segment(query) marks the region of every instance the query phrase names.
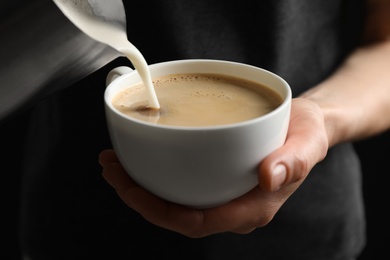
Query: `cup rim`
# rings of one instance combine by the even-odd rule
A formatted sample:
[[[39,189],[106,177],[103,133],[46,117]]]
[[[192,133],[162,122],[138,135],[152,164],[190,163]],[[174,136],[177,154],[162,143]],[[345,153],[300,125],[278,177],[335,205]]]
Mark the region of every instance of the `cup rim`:
[[[104,99],[106,107],[113,113],[123,119],[131,121],[141,125],[150,126],[157,128],[161,128],[175,130],[215,130],[242,127],[264,121],[278,113],[286,108],[286,106],[290,106],[292,97],[292,91],[287,81],[280,76],[268,70],[244,63],[225,60],[207,59],[185,59],[181,60],[173,60],[156,63],[149,65],[150,70],[161,66],[165,66],[167,64],[173,64],[180,65],[201,63],[208,64],[220,64],[234,66],[247,67],[248,69],[257,70],[272,76],[274,78],[281,82],[284,87],[286,94],[281,104],[277,108],[266,114],[255,118],[233,123],[220,125],[198,126],[188,126],[166,125],[149,122],[128,116],[117,110],[112,104],[109,93],[117,85],[121,82],[126,80],[129,77],[131,77],[135,74],[139,73],[135,70],[134,70],[115,79],[106,87],[104,94]],[[118,91],[115,92],[117,95]]]

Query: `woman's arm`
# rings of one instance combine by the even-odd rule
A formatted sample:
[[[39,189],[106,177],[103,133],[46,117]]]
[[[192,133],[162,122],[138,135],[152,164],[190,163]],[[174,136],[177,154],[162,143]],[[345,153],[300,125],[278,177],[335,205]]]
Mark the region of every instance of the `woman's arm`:
[[[382,132],[390,128],[390,8],[390,0],[369,0],[367,3],[367,18],[361,46],[345,61],[335,74],[317,86],[304,93],[301,97],[311,100],[318,104],[321,108],[324,114],[328,137],[330,146],[341,142],[360,139]]]

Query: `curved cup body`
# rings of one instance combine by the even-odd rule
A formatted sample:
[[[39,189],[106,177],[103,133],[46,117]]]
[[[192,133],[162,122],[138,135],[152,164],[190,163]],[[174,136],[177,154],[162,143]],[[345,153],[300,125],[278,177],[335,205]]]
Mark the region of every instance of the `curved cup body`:
[[[111,103],[112,98],[120,91],[141,81],[137,71],[132,71],[121,76],[115,78],[109,83],[105,93],[106,114],[108,127],[112,142],[120,161],[130,176],[139,184],[161,198],[177,203],[197,208],[206,208],[221,205],[244,194],[254,188],[258,183],[257,173],[259,163],[274,150],[282,146],[286,137],[289,122],[291,101],[291,90],[288,84],[280,77],[268,71],[248,65],[225,61],[207,60],[181,60],[149,65],[152,77],[178,73],[213,73],[230,75],[262,83],[277,91],[284,99],[283,103],[275,110],[265,116],[240,123],[222,126],[198,127],[170,127],[132,119],[118,112]]]

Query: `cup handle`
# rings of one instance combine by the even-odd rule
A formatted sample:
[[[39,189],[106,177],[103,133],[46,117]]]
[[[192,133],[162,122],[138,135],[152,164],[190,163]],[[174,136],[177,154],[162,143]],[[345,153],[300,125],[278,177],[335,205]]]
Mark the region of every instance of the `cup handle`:
[[[132,71],[133,71],[130,67],[124,66],[120,66],[113,69],[107,74],[106,81],[106,86],[107,86],[117,78]]]

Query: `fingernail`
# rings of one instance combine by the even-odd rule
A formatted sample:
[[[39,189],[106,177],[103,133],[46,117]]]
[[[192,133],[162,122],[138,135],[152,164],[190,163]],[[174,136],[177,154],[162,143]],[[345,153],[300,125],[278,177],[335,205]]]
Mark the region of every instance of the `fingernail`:
[[[272,180],[271,187],[272,185],[272,190],[275,191],[279,190],[280,188],[284,183],[286,179],[287,172],[286,171],[286,167],[282,164],[278,164],[278,165],[274,167],[273,172]]]

